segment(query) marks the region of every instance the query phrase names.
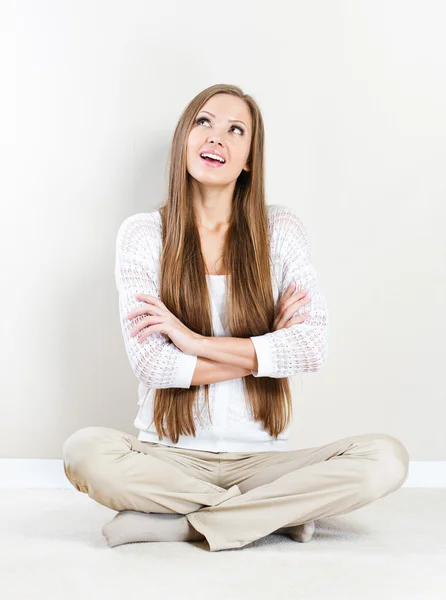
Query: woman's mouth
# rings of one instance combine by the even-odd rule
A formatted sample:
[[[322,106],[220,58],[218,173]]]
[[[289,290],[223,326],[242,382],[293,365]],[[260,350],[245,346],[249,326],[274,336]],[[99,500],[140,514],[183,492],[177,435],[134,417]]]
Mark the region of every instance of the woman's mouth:
[[[202,158],[200,155],[200,159],[203,163],[212,168],[216,168],[224,166],[227,163],[221,162],[217,159],[213,159],[208,157]]]

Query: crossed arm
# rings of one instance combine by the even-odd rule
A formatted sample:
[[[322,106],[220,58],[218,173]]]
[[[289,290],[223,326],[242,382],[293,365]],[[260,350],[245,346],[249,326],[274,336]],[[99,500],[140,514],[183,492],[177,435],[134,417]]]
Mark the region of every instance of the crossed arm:
[[[257,370],[258,366],[257,361],[257,357],[254,345],[250,338],[244,338],[224,337],[217,336],[215,337],[205,337],[201,343],[195,370],[191,381],[191,385],[202,385],[239,378],[251,374],[251,370]]]
[[[115,274],[119,298],[119,311],[126,351],[132,368],[138,379],[149,387],[157,388],[176,387],[187,388],[193,385],[201,385],[230,380],[246,376],[283,378],[306,372],[318,370],[324,361],[328,350],[328,316],[326,302],[317,282],[316,271],[312,263],[310,248],[302,222],[289,208],[278,206],[277,211],[278,226],[284,229],[280,249],[283,260],[279,285],[280,298],[293,280],[298,290],[306,288],[312,301],[305,307],[311,317],[305,322],[275,331],[243,338],[219,336],[205,336],[193,353],[182,352],[166,335],[158,333],[151,335],[141,344],[131,335],[134,325],[126,316],[140,305],[135,301],[136,294],[159,296],[157,280],[157,263],[153,258],[150,244],[154,234],[150,213],[146,216],[137,214],[126,219],[120,228],[117,236]]]

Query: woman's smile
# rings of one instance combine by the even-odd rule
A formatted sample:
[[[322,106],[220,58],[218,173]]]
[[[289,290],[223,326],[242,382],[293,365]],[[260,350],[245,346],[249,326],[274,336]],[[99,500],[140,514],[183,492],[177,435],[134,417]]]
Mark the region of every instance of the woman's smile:
[[[202,158],[200,155],[200,161],[209,167],[214,168],[223,167],[227,163],[220,162],[219,160],[215,159],[216,160],[209,158]]]

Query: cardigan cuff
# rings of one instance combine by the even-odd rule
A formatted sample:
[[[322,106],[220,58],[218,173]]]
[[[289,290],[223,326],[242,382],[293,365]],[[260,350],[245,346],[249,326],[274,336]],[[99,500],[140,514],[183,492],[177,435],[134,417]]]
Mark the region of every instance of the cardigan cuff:
[[[265,377],[270,376],[273,371],[273,359],[271,351],[271,347],[267,338],[271,334],[267,333],[259,336],[249,336],[254,345],[257,357],[258,367],[257,371],[251,370],[251,374],[255,377]]]
[[[174,383],[171,387],[186,388],[191,388],[191,381],[195,370],[198,357],[197,355],[189,354],[182,352],[178,356],[176,368],[177,366],[176,377]]]

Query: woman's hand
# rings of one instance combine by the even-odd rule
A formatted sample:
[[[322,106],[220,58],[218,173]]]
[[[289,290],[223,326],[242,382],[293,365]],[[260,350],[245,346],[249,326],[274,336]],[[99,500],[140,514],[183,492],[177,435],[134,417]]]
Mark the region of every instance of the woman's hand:
[[[289,327],[295,324],[300,324],[310,316],[309,313],[304,313],[295,317],[290,319],[291,315],[311,300],[312,299],[307,297],[307,291],[304,290],[294,293],[295,284],[293,282],[287,289],[283,296],[279,301],[273,327],[273,331]]]
[[[145,332],[138,338],[140,343],[146,339],[149,335],[155,332],[167,334],[172,342],[182,351],[189,354],[198,354],[197,350],[203,337],[187,328],[172,312],[170,312],[160,298],[154,296],[143,294],[137,294],[136,299],[146,302],[146,305],[139,307],[127,316],[127,319],[131,319],[139,315],[147,314],[150,315],[141,320],[131,334],[133,337],[141,330],[149,326]]]

